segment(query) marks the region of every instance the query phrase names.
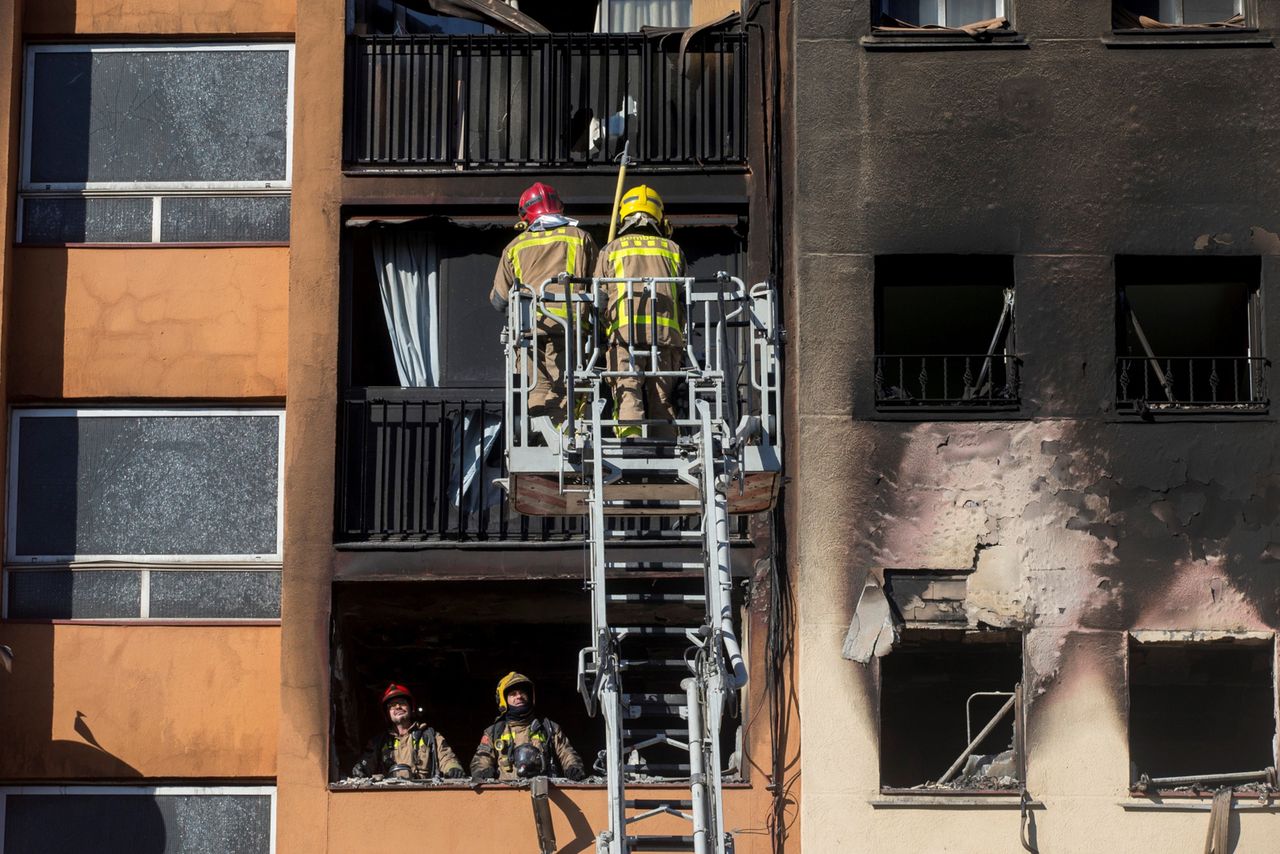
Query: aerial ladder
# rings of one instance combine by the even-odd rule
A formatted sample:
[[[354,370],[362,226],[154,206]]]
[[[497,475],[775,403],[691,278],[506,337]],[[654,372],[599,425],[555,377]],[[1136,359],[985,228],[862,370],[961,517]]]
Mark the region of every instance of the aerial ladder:
[[[730,558],[731,514],[765,511],[775,503],[781,478],[781,335],[774,289],[768,282],[748,287],[741,279],[721,273],[712,278],[579,279],[565,275],[534,286],[520,284],[513,290],[504,337],[508,368],[506,422],[507,488],[516,511],[536,515],[582,514],[586,520],[589,563],[584,584],[591,600],[591,637],[579,654],[578,687],[589,712],[603,719],[607,744],[595,766],[607,783],[608,825],[597,836],[597,854],[661,851],[731,854],[734,840],[725,823],[721,783],[727,770],[740,769],[741,747],[726,737],[724,724],[748,679],[736,614],[733,567]],[[622,372],[609,370],[603,327],[610,294],[622,291],[654,325],[657,312],[644,310],[660,285],[678,284],[685,344],[680,364],[660,365],[658,348],[634,342],[657,340],[656,327],[626,341],[636,376],[675,376],[681,405],[675,421],[619,422],[611,413],[607,385]],[[538,318],[551,318],[564,347],[568,410],[564,425],[528,416],[528,396],[539,381],[536,362],[546,330]],[[628,784],[685,781],[688,798],[627,798]],[[688,833],[644,835],[645,821],[665,816],[680,818]],[[615,426],[640,425],[642,438],[616,440]]]

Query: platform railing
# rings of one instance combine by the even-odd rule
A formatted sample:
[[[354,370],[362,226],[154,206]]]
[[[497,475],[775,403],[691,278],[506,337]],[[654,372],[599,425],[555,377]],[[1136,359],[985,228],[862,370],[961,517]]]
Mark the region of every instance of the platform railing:
[[[884,354],[875,356],[873,381],[877,408],[885,409],[937,408],[966,409],[1018,408],[1020,401],[1021,384],[1020,377],[1021,360],[1016,356],[1001,353],[997,354]]]
[[[1267,410],[1269,404],[1267,376],[1270,363],[1265,357],[1238,356],[1150,357],[1121,356],[1116,359],[1116,383],[1117,407],[1123,410],[1178,409],[1192,410],[1199,409]]]

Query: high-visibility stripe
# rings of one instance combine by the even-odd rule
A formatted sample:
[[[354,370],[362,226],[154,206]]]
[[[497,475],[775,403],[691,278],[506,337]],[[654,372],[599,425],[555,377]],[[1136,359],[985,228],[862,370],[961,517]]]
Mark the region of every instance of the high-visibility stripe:
[[[633,323],[646,325],[653,321],[659,326],[670,328],[682,334],[680,287],[679,283],[665,283],[671,285],[674,319],[659,315],[655,319],[645,314],[633,314],[630,303],[626,296],[626,283],[617,283],[618,315],[606,330],[606,334],[613,334],[623,327]],[[677,252],[659,246],[657,238],[650,238],[642,246],[637,239],[635,243],[623,241],[620,248],[610,253],[606,262],[614,268],[616,278],[626,278],[625,260],[630,257],[640,256],[661,257],[666,260],[671,278],[680,278],[681,255]],[[650,299],[656,299],[656,294]]]
[[[582,238],[564,233],[559,228],[540,237],[531,237],[523,238],[510,247],[509,255],[516,280],[525,284],[536,285],[542,284],[525,282],[522,267],[519,258],[520,250],[527,248],[562,243],[566,244],[566,260],[565,271],[573,275],[582,275],[577,269],[577,261],[580,249],[584,243]],[[542,312],[568,318],[568,305],[550,305],[544,304],[539,307]]]

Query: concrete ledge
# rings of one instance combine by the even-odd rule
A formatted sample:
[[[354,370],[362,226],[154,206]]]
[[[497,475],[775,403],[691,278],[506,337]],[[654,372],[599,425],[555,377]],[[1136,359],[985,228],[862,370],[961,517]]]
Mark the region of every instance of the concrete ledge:
[[[982,50],[1001,49],[1024,49],[1030,46],[1025,37],[1015,33],[1009,32],[983,39],[977,39],[964,35],[954,35],[950,34],[933,36],[909,34],[900,36],[882,35],[872,35],[864,36],[859,40],[860,46],[869,51],[912,51]]]
[[[1106,48],[1213,48],[1236,47],[1274,47],[1274,39],[1269,35],[1259,32],[1256,28],[1211,30],[1189,28],[1172,30],[1116,30],[1100,39]]]
[[[966,793],[954,795],[920,794],[922,795],[892,794],[868,801],[869,805],[876,809],[999,809],[1018,811],[1023,807],[1019,792],[1003,792],[988,794]],[[1043,802],[1036,800],[1027,801],[1027,807],[1031,809],[1044,809]]]

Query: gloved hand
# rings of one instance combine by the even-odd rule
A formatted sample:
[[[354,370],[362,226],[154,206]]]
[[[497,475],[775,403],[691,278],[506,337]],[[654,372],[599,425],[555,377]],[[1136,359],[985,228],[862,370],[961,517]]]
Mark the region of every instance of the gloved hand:
[[[443,776],[448,779],[460,779],[465,777],[466,773],[461,766],[457,766],[446,772],[445,772]]]
[[[350,776],[357,778],[362,778],[370,776],[368,767],[366,762],[362,760],[355,765],[352,770]]]
[[[486,780],[493,780],[497,779],[497,769],[491,768],[482,768],[474,772],[471,777],[471,783],[476,784]]]
[[[580,765],[574,765],[565,769],[564,775],[568,779],[575,782],[583,780],[586,775],[584,768]]]

